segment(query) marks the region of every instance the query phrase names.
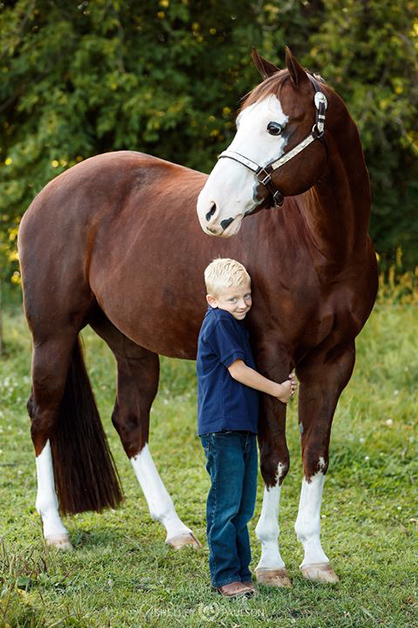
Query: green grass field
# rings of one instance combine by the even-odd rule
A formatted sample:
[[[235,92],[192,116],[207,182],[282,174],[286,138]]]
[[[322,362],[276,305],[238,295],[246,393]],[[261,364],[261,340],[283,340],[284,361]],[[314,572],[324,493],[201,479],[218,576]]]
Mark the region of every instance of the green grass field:
[[[115,392],[115,365],[108,348],[90,332],[84,333],[88,367],[102,417],[121,476],[126,498],[121,508],[101,515],[89,513],[65,519],[76,551],[62,554],[43,545],[39,515],[35,512],[35,466],[25,405],[30,389],[30,339],[21,314],[5,315],[6,354],[0,361],[0,605],[0,628],[106,627],[119,628],[198,626],[305,628],[411,628],[417,625],[417,493],[414,485],[417,475],[418,310],[412,306],[390,306],[380,303],[358,340],[357,367],[336,411],[332,436],[330,468],[325,487],[322,514],[322,543],[342,581],[336,585],[318,585],[304,580],[298,570],[303,554],[293,530],[298,506],[301,470],[295,402],[289,405],[288,435],[292,468],[283,487],[280,518],[282,554],[294,583],[293,590],[262,588],[254,600],[227,600],[210,591],[204,513],[209,482],[204,466],[204,457],[196,432],[196,384],[193,363],[163,359],[160,390],[152,412],[150,445],[155,462],[184,522],[191,527],[205,546],[199,553],[187,548],[177,553],[164,544],[164,529],[150,519],[144,499],[110,420]],[[262,484],[260,479],[256,515],[250,525],[254,566],[259,558],[259,547],[254,530],[261,508]]]

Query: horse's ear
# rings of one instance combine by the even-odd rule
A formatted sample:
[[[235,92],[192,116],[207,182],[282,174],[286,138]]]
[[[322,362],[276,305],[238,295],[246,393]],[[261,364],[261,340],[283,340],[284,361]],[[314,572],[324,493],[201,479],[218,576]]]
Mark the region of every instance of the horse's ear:
[[[254,64],[256,68],[264,80],[280,70],[278,68],[259,54],[255,47],[253,47],[251,53],[251,57]]]
[[[309,79],[305,71],[293,55],[290,49],[286,45],[285,49],[286,55],[286,66],[289,72],[291,78],[295,86],[301,87],[304,85],[310,85]]]

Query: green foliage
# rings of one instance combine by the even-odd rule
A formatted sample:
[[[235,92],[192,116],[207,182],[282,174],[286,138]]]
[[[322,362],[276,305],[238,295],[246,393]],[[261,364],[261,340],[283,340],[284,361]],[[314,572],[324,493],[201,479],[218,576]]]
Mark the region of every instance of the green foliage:
[[[358,125],[371,177],[373,193],[373,213],[371,227],[371,235],[381,256],[384,267],[394,262],[398,245],[403,249],[405,267],[411,269],[418,261],[418,225],[417,221],[418,189],[418,135],[416,126],[418,98],[418,23],[415,3],[407,0],[369,0],[363,3],[356,0],[324,0],[324,20],[319,31],[312,36],[310,53],[306,58],[307,63],[321,68],[321,72],[347,102],[351,113]]]
[[[413,210],[417,203],[416,118],[417,90],[416,76],[417,25],[411,0],[326,1],[238,0],[150,0],[143,2],[104,0],[69,2],[62,0],[18,0],[12,3],[0,2],[0,246],[1,276],[12,276],[18,267],[14,250],[18,221],[35,194],[53,177],[79,161],[100,152],[123,149],[139,150],[204,171],[210,171],[218,154],[231,140],[234,133],[234,113],[242,96],[259,80],[249,58],[252,44],[273,61],[283,66],[283,47],[287,43],[307,66],[320,73],[343,95],[360,128],[374,187],[374,216],[371,229],[381,256],[389,259],[397,247],[402,246],[407,269],[417,263],[417,222],[413,220]]]

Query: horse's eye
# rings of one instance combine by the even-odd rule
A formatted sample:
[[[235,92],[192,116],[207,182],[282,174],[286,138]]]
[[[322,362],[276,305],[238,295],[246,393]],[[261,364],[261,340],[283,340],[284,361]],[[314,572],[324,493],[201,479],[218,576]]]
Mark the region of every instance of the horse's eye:
[[[282,130],[283,130],[281,125],[278,122],[270,121],[267,126],[267,130],[270,135],[277,136],[281,134]]]

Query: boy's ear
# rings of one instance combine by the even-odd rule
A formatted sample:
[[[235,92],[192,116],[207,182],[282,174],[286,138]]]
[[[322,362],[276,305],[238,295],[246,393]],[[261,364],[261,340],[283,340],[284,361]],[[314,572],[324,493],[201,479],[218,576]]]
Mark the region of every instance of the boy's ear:
[[[213,308],[217,308],[217,300],[213,295],[207,294],[206,297],[207,303]]]

